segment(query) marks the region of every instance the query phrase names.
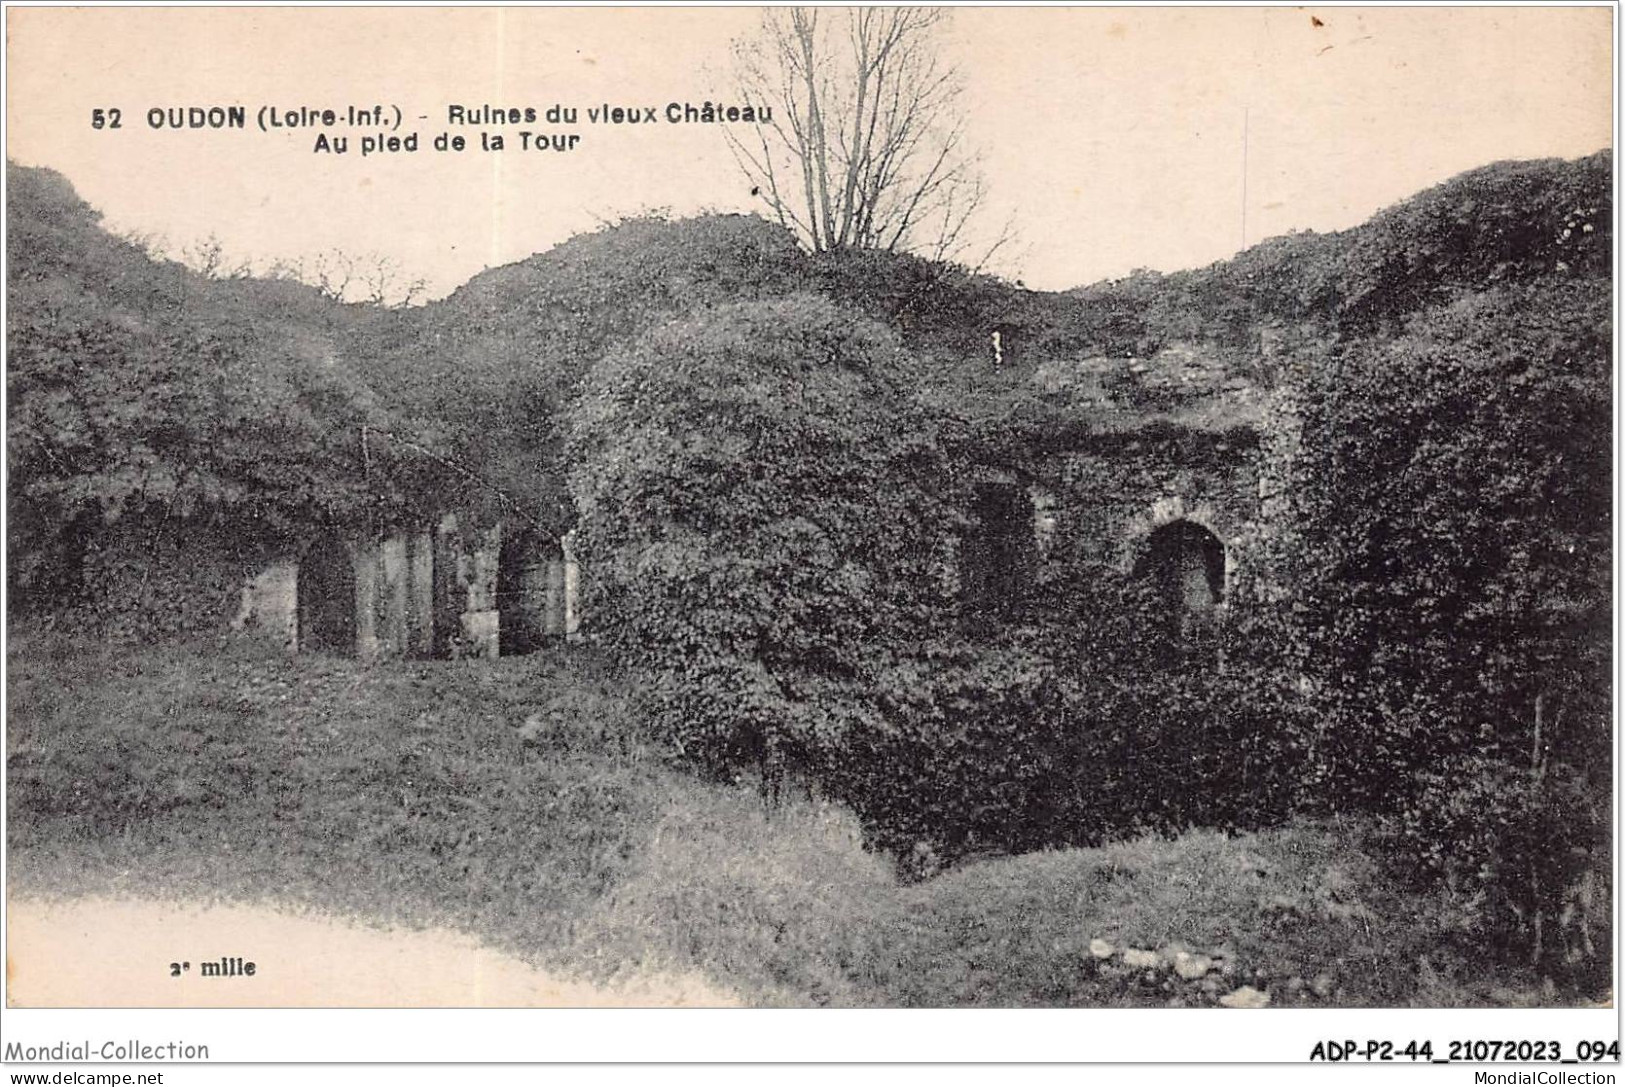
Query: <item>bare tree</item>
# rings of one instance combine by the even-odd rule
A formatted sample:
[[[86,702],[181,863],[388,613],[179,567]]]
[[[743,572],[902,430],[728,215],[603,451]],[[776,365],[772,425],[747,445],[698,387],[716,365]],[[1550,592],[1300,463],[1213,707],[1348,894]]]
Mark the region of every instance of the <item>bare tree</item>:
[[[151,260],[161,263],[169,259],[171,244],[167,236],[159,232],[132,228],[118,232],[116,236],[140,250]]]
[[[335,301],[346,302],[358,274],[358,261],[356,257],[341,250],[334,249],[320,252],[312,258],[307,269],[306,283],[317,288],[325,296]]]
[[[420,277],[410,277],[395,259],[386,255],[371,253],[361,260],[358,272],[362,286],[361,301],[371,305],[390,308],[410,306],[426,291],[426,281]]]
[[[234,279],[247,278],[253,274],[252,266],[249,261],[229,256],[223,243],[216,234],[212,234],[183,248],[180,255],[180,262],[208,279]]]
[[[394,258],[373,251],[358,255],[336,248],[307,257],[277,259],[271,264],[267,273],[272,278],[290,279],[307,284],[334,301],[364,304],[388,308],[404,307],[416,304],[428,287],[422,277],[410,277]]]
[[[176,251],[168,237],[160,233],[133,229],[118,233],[118,237],[140,249],[149,259],[161,263],[172,260],[203,277],[216,280],[245,278],[254,274],[251,261],[232,257],[217,234],[212,233],[183,246]]]
[[[734,43],[734,73],[741,96],[763,116],[756,125],[722,126],[739,166],[780,223],[791,228],[813,252],[857,247],[909,251],[937,259],[957,258],[969,242],[965,228],[982,208],[986,193],[977,155],[965,146],[960,73],[940,55],[936,37],[948,13],[940,8],[767,8],[760,33]],[[1008,225],[983,258],[983,262],[1009,238]]]
[[[282,257],[259,263],[232,255],[218,236],[212,233],[180,248],[174,259],[193,272],[212,280],[244,279],[258,276],[304,283],[333,301],[389,308],[410,307],[420,302],[427,291],[427,279],[410,275],[394,257],[372,251],[357,254],[336,248],[293,258]],[[163,234],[130,230],[117,235],[156,261],[168,260],[173,246]]]

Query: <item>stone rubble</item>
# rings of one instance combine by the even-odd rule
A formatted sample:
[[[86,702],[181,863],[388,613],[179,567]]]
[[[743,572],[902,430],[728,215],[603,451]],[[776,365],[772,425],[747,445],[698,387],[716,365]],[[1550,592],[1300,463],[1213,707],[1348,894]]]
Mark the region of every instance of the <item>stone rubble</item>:
[[[1206,976],[1213,967],[1212,959],[1203,955],[1194,955],[1180,950],[1176,955],[1174,961],[1174,968],[1176,973],[1185,980],[1198,980]]]
[[[1271,998],[1267,992],[1262,992],[1250,986],[1243,986],[1219,999],[1220,1005],[1230,1008],[1262,1008],[1268,1006]]]
[[[1103,979],[1114,979],[1116,983],[1171,1007],[1263,1008],[1272,1005],[1272,987],[1288,995],[1288,1004],[1330,1000],[1339,991],[1334,975],[1322,972],[1309,981],[1299,975],[1272,978],[1263,970],[1241,970],[1234,949],[1228,943],[1200,952],[1175,942],[1156,948],[1125,946],[1121,948],[1103,937],[1090,939],[1088,967]]]
[[[1124,950],[1121,957],[1124,965],[1132,968],[1155,969],[1161,964],[1161,959],[1157,952],[1132,947]]]

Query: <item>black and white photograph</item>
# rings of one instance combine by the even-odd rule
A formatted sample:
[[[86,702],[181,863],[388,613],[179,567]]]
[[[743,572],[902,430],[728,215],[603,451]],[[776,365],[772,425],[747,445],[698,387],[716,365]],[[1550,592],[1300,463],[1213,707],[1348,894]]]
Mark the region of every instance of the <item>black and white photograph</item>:
[[[1362,7],[6,7],[5,1057],[8,1068],[337,1061],[668,1059],[1510,1063],[1575,1077],[1617,1069],[1614,523],[1614,6]],[[256,1009],[478,1009],[479,1047],[384,1016],[294,1044],[252,1030]],[[1029,1046],[945,1017],[845,1048],[846,1011],[1072,1010]],[[557,1050],[493,1024],[498,1009],[532,1009]],[[582,1009],[622,1044],[568,1039]]]

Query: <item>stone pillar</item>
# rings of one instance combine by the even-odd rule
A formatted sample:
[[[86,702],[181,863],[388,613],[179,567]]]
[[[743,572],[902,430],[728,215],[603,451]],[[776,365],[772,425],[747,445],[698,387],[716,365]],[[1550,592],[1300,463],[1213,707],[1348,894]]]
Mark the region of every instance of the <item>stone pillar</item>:
[[[468,582],[469,599],[468,610],[484,611],[497,609],[497,587],[502,537],[501,525],[494,525],[472,538],[470,550],[470,572]]]
[[[385,538],[376,546],[378,590],[377,656],[386,659],[398,659],[405,656],[410,641],[408,621],[408,570],[406,539],[399,534]]]
[[[561,559],[550,559],[544,563],[544,634],[550,639],[563,637],[565,632],[565,562]]]
[[[369,542],[357,546],[352,555],[355,589],[354,608],[356,631],[356,656],[363,661],[376,660],[380,653],[380,640],[378,628],[379,597],[377,545]]]
[[[500,525],[479,532],[462,526],[454,513],[443,516],[436,530],[430,576],[430,596],[435,636],[434,652],[466,656],[497,657],[500,652],[500,620],[498,612],[497,583],[501,543]]]
[[[577,635],[579,625],[578,602],[579,578],[579,566],[574,553],[572,533],[567,533],[560,540],[563,557],[563,580],[562,593],[564,634],[567,640],[574,640]]]
[[[408,635],[408,652],[415,657],[429,657],[434,655],[434,628],[433,565],[434,549],[433,538],[428,531],[418,531],[407,538],[408,554],[407,613]]]
[[[460,616],[461,630],[469,655],[494,658],[500,656],[500,617],[497,605],[497,577],[500,559],[501,530],[498,524],[485,531],[467,538],[459,564],[459,579],[463,587],[463,610]]]

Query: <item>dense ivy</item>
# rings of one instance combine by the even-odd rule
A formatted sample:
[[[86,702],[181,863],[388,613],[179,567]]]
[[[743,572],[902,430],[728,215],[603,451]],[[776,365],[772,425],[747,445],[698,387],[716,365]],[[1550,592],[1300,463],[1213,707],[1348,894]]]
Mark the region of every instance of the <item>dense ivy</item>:
[[[1260,826],[1290,811],[1303,761],[1300,724],[1238,650],[1228,664],[1217,643],[1170,658],[1147,632],[1160,601],[1112,576],[1045,588],[1070,602],[1066,608],[1018,609],[1045,622],[984,629],[960,627],[955,566],[969,500],[969,456],[981,447],[916,404],[909,392],[915,365],[888,331],[817,298],[722,307],[663,326],[604,359],[588,378],[575,409],[570,450],[590,630],[631,667],[650,719],[687,756],[720,773],[762,768],[770,780],[791,774],[855,806],[878,843],[924,865],[980,849],[1028,849],[1194,825]]]
[[[1610,377],[1609,294],[1603,284],[1560,284],[1491,290],[1416,317],[1400,336],[1352,344],[1328,365],[1305,375],[1299,391],[1302,427],[1290,489],[1301,566],[1296,587],[1312,672],[1339,706],[1340,719],[1363,724],[1340,732],[1349,788],[1380,803],[1387,786],[1405,790],[1405,774],[1442,755],[1489,748],[1528,760],[1539,716],[1542,748],[1585,763],[1606,752],[1595,745],[1606,733],[1610,542]]]
[[[553,535],[575,522],[590,631],[629,666],[648,716],[685,756],[716,772],[796,776],[856,807],[877,840],[921,867],[980,848],[1027,849],[1193,825],[1258,826],[1305,807],[1377,811],[1395,868],[1461,890],[1483,929],[1549,954],[1570,886],[1605,853],[1609,741],[1611,202],[1608,154],[1572,163],[1495,164],[1443,184],[1349,232],[1276,238],[1215,267],[1047,295],[914,258],[855,252],[807,258],[784,232],[748,217],[630,221],[481,277],[424,311],[380,312],[335,305],[294,284],[207,280],[114,240],[55,174],[9,170],[10,584],[14,606],[57,612],[83,602],[159,630],[205,625],[251,563],[315,528],[362,532],[493,497]],[[1100,452],[1076,494],[1160,490],[1151,452],[1166,446],[1187,476],[1257,458],[1261,523],[1226,609],[1200,637],[1170,645],[1157,604],[1118,571],[1077,561],[991,630],[960,623],[955,560],[978,467],[1048,479],[1061,455]],[[1242,419],[1203,411],[1241,384]],[[1043,392],[1041,365],[1059,390],[1082,374],[1080,398]]]
[[[580,518],[576,533],[587,583],[584,610],[595,633],[650,679],[646,694],[665,730],[686,752],[712,766],[732,766],[747,758],[813,762],[817,752],[839,749],[851,731],[884,727],[870,695],[878,670],[908,644],[933,637],[947,624],[948,576],[942,549],[954,530],[957,489],[934,422],[908,395],[908,361],[894,335],[817,297],[799,296],[780,301],[725,306],[663,326],[604,358],[589,376],[575,409],[570,450],[571,486]]]
[[[1607,279],[1559,275],[1544,282],[1498,286],[1416,314],[1395,334],[1345,343],[1324,365],[1303,371],[1294,389],[1301,426],[1286,478],[1291,528],[1281,559],[1304,667],[1328,726],[1317,757],[1326,782],[1322,802],[1374,810],[1394,820],[1388,840],[1397,866],[1482,892],[1486,928],[1537,954],[1554,950],[1539,934],[1556,923],[1556,902],[1578,873],[1605,866],[1607,814],[1601,802],[1611,783],[1609,634],[1611,597],[1611,294]]]
[[[208,280],[176,264],[159,262],[99,229],[96,215],[53,174],[9,167],[7,357],[10,546],[8,576],[14,607],[56,614],[74,608],[150,631],[198,623],[166,605],[180,606],[198,570],[196,556],[218,548],[245,560],[288,547],[316,526],[361,531],[421,516],[450,483],[438,463],[366,436],[407,429],[379,405],[368,387],[338,361],[333,348],[350,315],[307,288],[283,282]],[[137,600],[168,602],[159,612],[127,609]],[[156,581],[174,582],[155,598]],[[191,537],[177,552],[167,541]]]

